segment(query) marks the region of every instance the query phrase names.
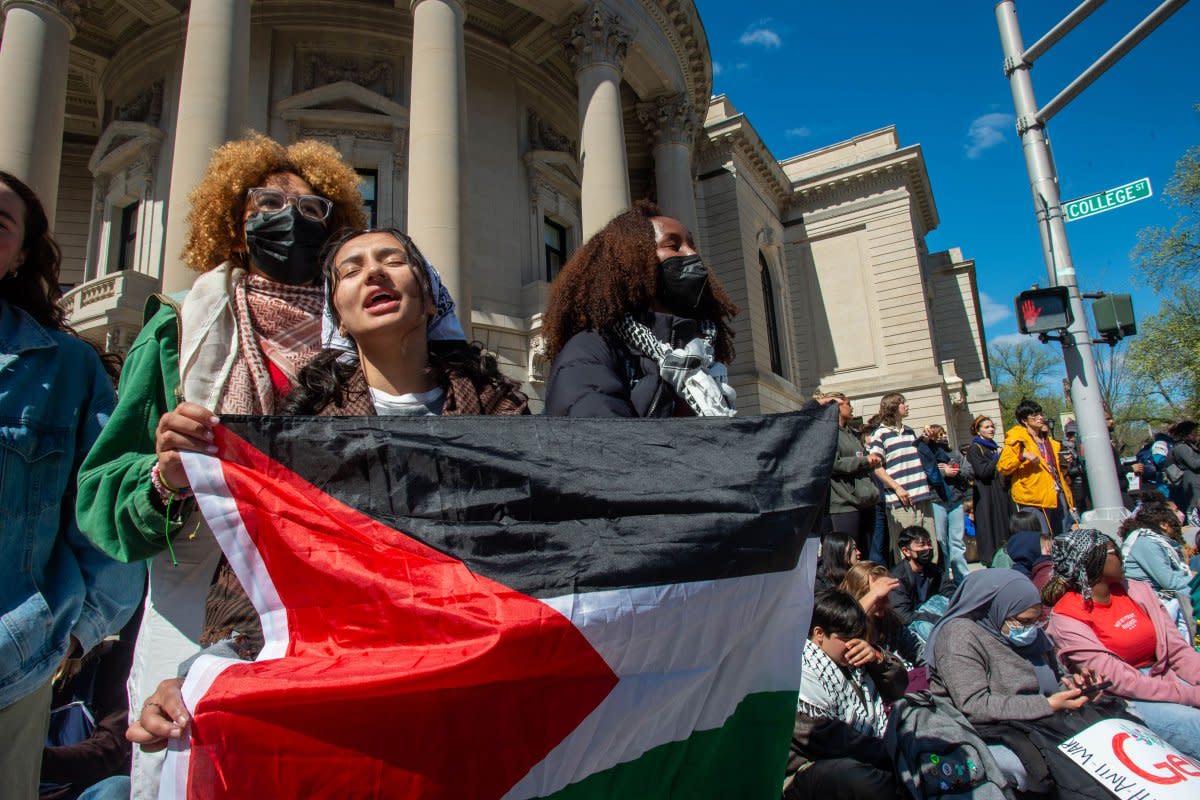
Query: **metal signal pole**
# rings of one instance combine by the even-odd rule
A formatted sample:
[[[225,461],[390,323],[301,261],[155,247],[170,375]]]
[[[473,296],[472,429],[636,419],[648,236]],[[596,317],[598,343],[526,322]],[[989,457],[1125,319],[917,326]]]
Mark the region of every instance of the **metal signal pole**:
[[[1016,114],[1016,124],[1025,157],[1050,285],[1067,287],[1074,319],[1062,338],[1062,346],[1094,510],[1089,515],[1089,524],[1112,534],[1126,515],[1105,417],[1098,375],[1085,313],[1068,244],[1056,170],[1045,131],[1045,123],[1188,0],[1166,0],[1040,111],[1035,100],[1030,72],[1033,62],[1101,5],[1105,0],[1086,0],[1028,50],[1024,46],[1017,18],[1014,0],[1004,0],[994,7],[1004,54],[1004,72],[1010,83]]]

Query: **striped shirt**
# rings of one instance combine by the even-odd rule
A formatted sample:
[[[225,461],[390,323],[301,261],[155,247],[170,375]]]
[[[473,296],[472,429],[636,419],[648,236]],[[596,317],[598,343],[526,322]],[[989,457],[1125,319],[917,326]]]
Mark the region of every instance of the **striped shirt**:
[[[885,472],[908,493],[912,503],[933,498],[916,445],[916,436],[909,427],[893,428],[884,426],[879,428],[873,435],[869,444],[870,452],[883,458]],[[885,501],[888,507],[893,508],[902,506],[896,494],[889,486],[885,486]]]

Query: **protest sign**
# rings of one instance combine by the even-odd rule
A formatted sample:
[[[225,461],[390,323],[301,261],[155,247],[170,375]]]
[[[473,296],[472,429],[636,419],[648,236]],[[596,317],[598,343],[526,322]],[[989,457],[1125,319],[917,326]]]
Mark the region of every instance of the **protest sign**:
[[[1114,795],[1123,800],[1194,800],[1200,796],[1200,764],[1182,754],[1149,729],[1126,720],[1110,719],[1096,723],[1062,743],[1058,748]]]

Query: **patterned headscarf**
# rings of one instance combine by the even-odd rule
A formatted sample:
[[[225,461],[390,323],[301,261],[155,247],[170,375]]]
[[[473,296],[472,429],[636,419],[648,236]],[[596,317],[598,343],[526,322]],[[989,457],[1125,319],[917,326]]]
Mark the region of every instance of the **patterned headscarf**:
[[[1098,530],[1082,528],[1074,530],[1055,538],[1053,543],[1052,556],[1055,573],[1064,579],[1067,584],[1081,593],[1086,602],[1092,599],[1091,585],[1103,572],[1107,551],[1111,541],[1107,536]]]
[[[455,303],[450,293],[442,281],[436,268],[426,260],[424,265],[430,280],[432,295],[434,299],[435,311],[427,326],[427,340],[432,341],[465,341],[466,337],[455,311]],[[332,298],[326,295],[322,327],[321,341],[324,347],[341,350],[352,353],[357,351],[351,339],[339,331],[332,312]]]

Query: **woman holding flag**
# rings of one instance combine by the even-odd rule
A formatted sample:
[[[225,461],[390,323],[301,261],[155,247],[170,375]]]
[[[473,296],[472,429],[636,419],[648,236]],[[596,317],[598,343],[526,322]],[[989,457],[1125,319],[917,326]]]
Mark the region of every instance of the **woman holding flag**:
[[[297,386],[283,405],[284,414],[346,416],[517,415],[529,413],[527,402],[516,383],[500,374],[495,359],[477,343],[467,343],[451,297],[436,271],[405,233],[392,230],[346,230],[327,247],[323,270],[325,299],[324,320],[326,347],[298,373]],[[181,693],[182,679],[163,680],[126,735],[147,751],[161,750],[170,739],[182,736],[190,717]],[[252,657],[250,652],[240,652],[233,632],[240,620],[254,611],[241,585],[235,585],[222,607],[206,615],[206,630],[221,631],[226,637],[211,648],[214,653]]]
[[[286,147],[258,134],[217,148],[205,178],[192,193],[184,260],[201,274],[185,297],[154,296],[147,305],[147,322],[127,354],[116,411],[80,470],[77,511],[82,528],[100,549],[124,561],[148,560],[149,588],[130,679],[130,708],[141,709],[162,677],[175,674],[180,663],[223,635],[205,627],[205,605],[222,605],[238,583],[193,504],[178,450],[210,450],[215,414],[273,414],[294,384],[299,371],[319,351],[323,301],[318,257],[330,231],[363,223],[357,175],[329,145],[307,140]],[[160,762],[135,753],[133,797],[156,795]],[[249,651],[261,645],[261,631],[254,616],[238,621],[239,646]]]

